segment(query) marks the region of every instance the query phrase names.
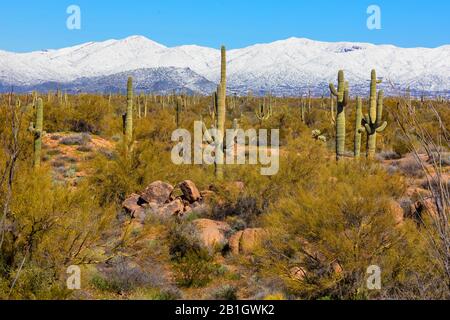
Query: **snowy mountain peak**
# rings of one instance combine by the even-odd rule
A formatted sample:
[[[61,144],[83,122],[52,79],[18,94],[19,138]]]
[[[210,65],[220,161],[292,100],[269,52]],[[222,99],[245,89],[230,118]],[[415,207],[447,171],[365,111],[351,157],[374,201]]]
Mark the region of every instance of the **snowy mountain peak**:
[[[119,42],[124,43],[135,46],[140,46],[153,47],[163,49],[167,48],[165,46],[147,38],[148,37],[138,35],[134,35],[121,40],[119,40]]]

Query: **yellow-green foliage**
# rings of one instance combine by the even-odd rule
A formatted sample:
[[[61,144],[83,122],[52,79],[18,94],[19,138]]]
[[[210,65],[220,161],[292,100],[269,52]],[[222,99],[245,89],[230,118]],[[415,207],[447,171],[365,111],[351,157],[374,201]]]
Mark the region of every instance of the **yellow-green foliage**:
[[[7,221],[15,226],[14,231],[6,233],[0,257],[2,277],[11,287],[14,278],[19,278],[9,298],[39,299],[44,298],[61,298],[68,294],[63,290],[65,273],[68,266],[90,262],[101,261],[106,258],[97,246],[101,241],[103,233],[108,227],[114,216],[111,206],[99,207],[98,199],[92,189],[85,183],[72,190],[53,184],[50,174],[47,170],[31,170],[27,163],[20,163],[13,187],[14,193],[11,203],[11,213]],[[0,292],[3,298],[8,297],[9,292]],[[19,273],[21,263],[24,258],[26,263]],[[4,205],[2,197],[0,205]]]
[[[233,119],[238,119],[241,128],[280,128],[281,152],[279,173],[274,176],[261,176],[259,166],[240,165],[224,166],[224,181],[214,181],[214,167],[203,165],[174,165],[170,159],[172,130],[176,129],[174,107],[176,97],[147,96],[147,116],[134,119],[134,143],[127,152],[122,133],[122,115],[126,107],[126,97],[117,94],[110,97],[82,94],[68,97],[67,101],[44,97],[45,109],[44,130],[50,134],[68,131],[86,131],[97,134],[115,144],[111,150],[101,150],[86,168],[87,176],[70,187],[54,179],[53,169],[44,161],[41,169],[32,170],[32,138],[26,130],[33,117],[33,108],[24,108],[20,138],[22,147],[13,184],[13,195],[7,222],[16,227],[6,232],[0,253],[0,298],[35,299],[62,299],[74,297],[64,288],[67,265],[82,263],[91,264],[92,276],[82,282],[83,289],[91,290],[94,298],[118,298],[118,290],[125,290],[128,298],[172,298],[181,296],[152,285],[118,286],[116,281],[97,271],[95,266],[119,252],[134,257],[152,257],[176,275],[180,286],[203,286],[220,278],[216,259],[195,246],[178,256],[172,252],[174,225],[183,225],[200,215],[188,216],[186,222],[160,223],[151,220],[142,228],[136,228],[127,220],[120,226],[116,219],[121,203],[128,195],[142,190],[152,181],[161,180],[174,184],[190,178],[203,191],[212,185],[216,192],[211,210],[201,216],[229,221],[234,231],[249,227],[264,227],[270,232],[266,244],[251,257],[251,263],[239,265],[249,276],[240,280],[239,285],[249,286],[254,272],[258,272],[260,281],[272,280],[283,285],[261,295],[270,298],[314,298],[341,299],[409,297],[444,297],[446,292],[439,286],[441,270],[434,266],[430,251],[423,236],[412,222],[406,221],[401,227],[395,225],[390,202],[402,198],[407,187],[398,175],[391,175],[375,163],[344,161],[338,164],[333,161],[335,128],[330,118],[329,106],[314,98],[302,124],[297,98],[276,98],[273,102],[273,115],[261,124],[253,111],[262,101],[261,97],[233,97],[233,108],[228,101],[225,128],[231,128]],[[400,136],[394,115],[397,99],[390,98],[385,101],[385,117],[389,124],[377,145],[385,151],[393,150],[403,155],[408,150]],[[202,116],[208,128],[212,125],[208,107],[212,100],[208,97],[183,97],[187,102],[181,111],[180,126],[192,132],[194,122]],[[11,114],[2,95],[0,108],[0,135],[0,180],[9,159],[6,151],[11,133]],[[377,264],[383,269],[383,291],[369,293],[364,286],[367,266]],[[346,149],[351,150],[354,138],[355,101],[349,101],[346,116]],[[436,124],[425,106],[414,102],[419,120],[433,135],[437,135]],[[450,120],[450,109],[445,102],[436,106],[446,126]],[[318,129],[329,138],[328,146],[311,138],[311,129]],[[7,183],[0,183],[0,208],[3,213]],[[300,280],[291,275],[292,268],[301,268],[307,276]],[[150,266],[142,267],[142,274],[155,274],[153,260]],[[28,106],[32,98],[21,96],[22,106]],[[429,289],[425,295],[419,287],[426,284]],[[9,295],[12,284],[17,277],[15,286]]]
[[[311,168],[300,175],[292,171],[290,175],[281,175],[285,179],[283,185],[289,186],[289,192],[279,191],[280,196],[273,204],[268,215],[264,217],[264,224],[271,233],[260,261],[263,274],[273,276],[277,274],[283,279],[287,290],[296,296],[306,298],[318,298],[329,295],[335,298],[354,299],[360,297],[368,297],[365,287],[365,273],[368,266],[379,265],[388,274],[397,264],[402,263],[401,250],[405,250],[404,240],[400,231],[395,226],[394,216],[390,210],[389,201],[401,195],[404,185],[399,177],[389,177],[382,168],[366,163],[325,164],[293,155],[289,162],[301,160],[306,169],[310,163]],[[306,274],[303,279],[296,278],[292,273],[295,268],[299,268]],[[343,272],[336,272],[340,267]]]

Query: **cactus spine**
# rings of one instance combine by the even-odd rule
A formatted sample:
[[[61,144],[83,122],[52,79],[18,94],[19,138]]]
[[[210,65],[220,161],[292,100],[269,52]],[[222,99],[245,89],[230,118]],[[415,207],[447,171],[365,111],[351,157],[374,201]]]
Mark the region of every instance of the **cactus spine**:
[[[223,174],[224,150],[223,145],[224,147],[225,120],[226,122],[226,56],[226,50],[225,46],[221,46],[221,81],[219,87],[217,101],[218,101],[217,110],[217,131],[218,141],[216,142],[215,163],[215,172],[216,178],[221,179],[223,178]]]
[[[337,91],[335,87],[331,82],[329,86],[331,94],[337,98],[336,121],[336,156],[337,160],[341,159],[345,153],[345,139],[346,131],[345,124],[346,126],[345,115],[345,108],[348,103],[348,97],[349,93],[348,86],[348,82],[345,82],[344,71],[340,70],[338,74],[338,87]]]
[[[127,110],[125,116],[125,138],[127,142],[127,143],[131,143],[133,136],[133,82],[132,77],[128,77],[127,88]]]
[[[360,157],[361,141],[362,134],[365,129],[362,125],[362,100],[359,96],[357,99],[356,110],[356,123],[355,128],[354,149],[354,155],[355,159]]]
[[[45,134],[43,130],[43,119],[44,115],[43,108],[43,102],[42,98],[38,98],[36,106],[36,118],[35,123],[31,122],[30,125],[29,130],[34,136],[34,167],[36,168],[40,167],[41,161],[42,138]],[[20,104],[20,100],[18,103]]]
[[[367,157],[372,159],[375,155],[376,151],[376,145],[377,133],[383,132],[387,125],[387,122],[382,122],[383,102],[384,93],[383,90],[380,90],[377,96],[377,84],[382,82],[381,80],[377,80],[376,71],[372,69],[371,76],[370,101],[369,114],[366,114],[364,118],[364,124],[367,134]]]

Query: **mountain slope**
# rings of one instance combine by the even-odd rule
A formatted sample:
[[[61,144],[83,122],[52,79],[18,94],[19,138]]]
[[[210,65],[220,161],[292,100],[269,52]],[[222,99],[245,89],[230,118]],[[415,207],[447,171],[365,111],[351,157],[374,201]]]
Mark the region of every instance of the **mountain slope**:
[[[292,38],[267,44],[259,44],[241,49],[231,50],[227,53],[229,85],[230,92],[245,93],[250,90],[257,94],[270,91],[275,94],[298,94],[311,88],[316,95],[327,91],[327,84],[331,81],[335,82],[338,69],[345,69],[353,94],[367,93],[367,82],[372,68],[377,69],[378,75],[384,79],[384,88],[390,92],[410,86],[414,92],[450,92],[450,45],[432,49],[422,48],[399,48],[394,46],[344,42],[334,43],[320,42],[306,39]],[[190,69],[194,77],[205,77],[205,88],[196,88],[202,93],[210,91],[210,82],[219,82],[220,50],[191,45],[169,48],[141,36],[134,36],[121,40],[110,40],[96,43],[92,42],[69,48],[25,53],[13,53],[0,51],[0,87],[6,88],[12,85],[23,88],[41,86],[46,83],[56,82],[70,88],[89,78],[96,78],[89,83],[99,82],[99,77],[107,81],[105,77],[140,69],[146,69],[141,74],[154,75],[149,69],[162,68],[160,73],[168,71],[171,78],[175,69]],[[204,80],[197,79],[199,85]]]
[[[51,82],[51,81],[33,85],[19,86],[14,87],[14,91],[19,92],[29,92],[35,90],[44,92],[50,90],[54,91],[57,89],[70,93],[77,93],[81,92],[92,93],[98,92],[105,93],[113,92],[111,93],[124,92],[126,83],[129,76],[133,77],[134,85],[136,92],[151,92],[159,94],[182,93],[191,94],[196,93],[205,94],[209,94],[216,88],[216,84],[210,81],[187,68],[162,67],[160,68],[153,68],[133,70],[105,76],[87,77],[80,78],[73,81],[63,83]],[[12,88],[4,85],[3,90],[7,91]],[[2,87],[0,83],[0,91]]]

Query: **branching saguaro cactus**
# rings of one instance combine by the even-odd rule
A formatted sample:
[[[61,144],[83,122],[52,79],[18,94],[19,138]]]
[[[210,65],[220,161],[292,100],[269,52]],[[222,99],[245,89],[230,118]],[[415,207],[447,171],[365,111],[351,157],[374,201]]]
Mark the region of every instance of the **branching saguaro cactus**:
[[[355,130],[354,145],[354,157],[359,159],[360,155],[361,145],[362,133],[363,133],[365,129],[362,125],[362,99],[359,97],[357,97],[356,112]]]
[[[36,102],[36,118],[35,123],[31,122],[30,125],[29,130],[34,136],[34,167],[36,168],[40,167],[41,161],[42,139],[42,137],[46,134],[43,130],[44,111],[43,102],[42,98],[38,98]],[[20,104],[20,101],[17,102]]]
[[[338,87],[337,91],[335,87],[331,82],[329,86],[331,94],[337,98],[336,123],[336,156],[337,160],[341,159],[345,154],[345,139],[346,131],[345,124],[346,126],[345,112],[345,108],[348,104],[349,86],[344,77],[344,71],[340,70],[338,74]]]
[[[125,139],[128,144],[132,142],[133,136],[133,82],[132,77],[128,77],[127,88],[127,110],[125,114],[123,115],[124,125],[124,131]]]
[[[263,102],[260,106],[256,108],[255,112],[257,119],[261,120],[259,121],[261,122],[267,120],[271,117],[273,113],[272,106],[272,98],[269,94],[269,97],[267,97],[268,102],[266,101],[266,97],[264,97]]]
[[[224,146],[225,120],[226,122],[226,50],[225,46],[221,46],[221,81],[219,87],[217,101],[218,101],[217,110],[217,132],[219,140],[216,142],[215,163],[215,172],[216,178],[221,179],[223,178]]]
[[[364,124],[367,134],[367,156],[369,159],[374,157],[376,152],[376,147],[377,133],[383,132],[387,125],[387,122],[382,122],[383,104],[383,100],[384,94],[383,90],[380,90],[377,96],[377,84],[382,82],[381,80],[377,80],[376,71],[372,69],[371,76],[370,101],[369,114],[364,115]]]

